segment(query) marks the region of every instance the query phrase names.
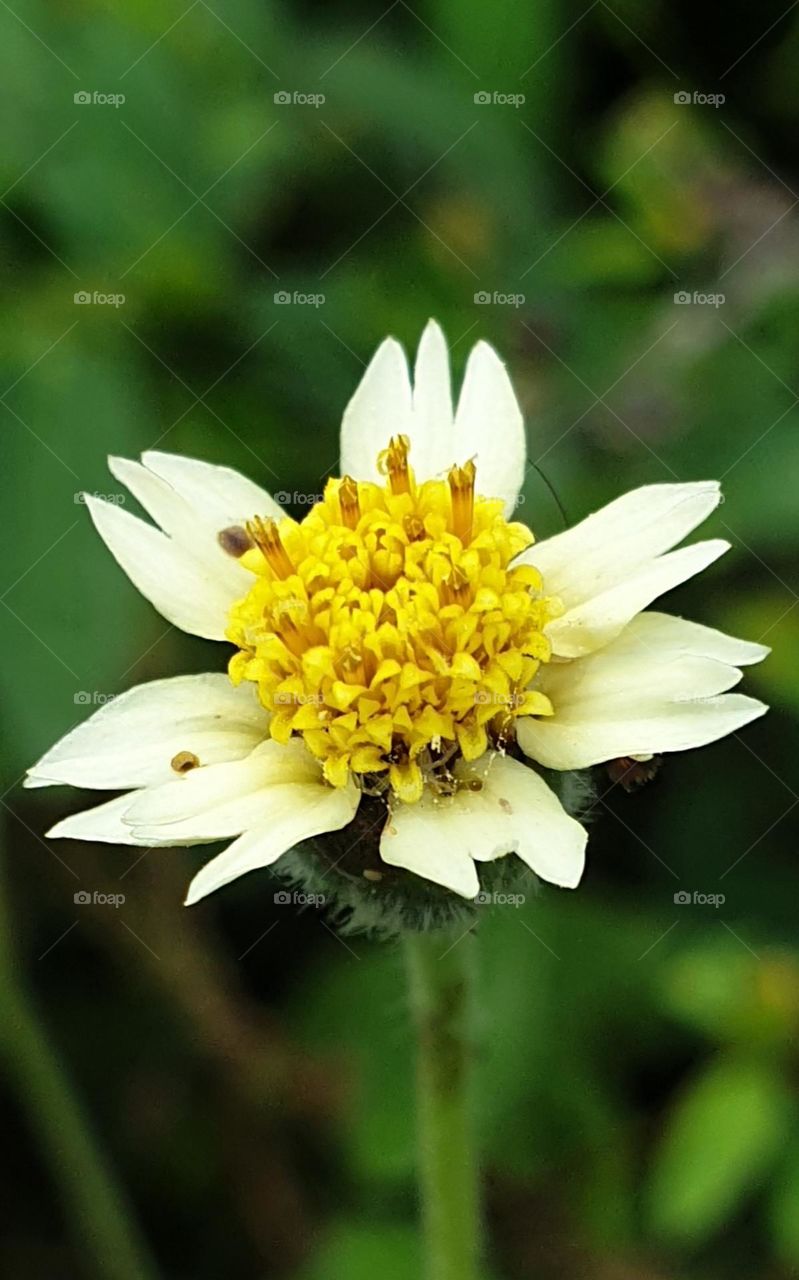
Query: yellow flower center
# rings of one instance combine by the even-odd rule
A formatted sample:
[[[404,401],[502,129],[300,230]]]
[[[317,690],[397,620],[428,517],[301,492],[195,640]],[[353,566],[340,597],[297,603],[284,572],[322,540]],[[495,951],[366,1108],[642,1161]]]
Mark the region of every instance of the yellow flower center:
[[[552,714],[548,698],[528,688],[540,664],[551,657],[544,626],[561,611],[559,601],[543,596],[540,575],[532,566],[511,563],[535,539],[525,525],[505,520],[502,501],[475,496],[475,463],[452,468],[447,479],[417,484],[408,463],[409,440],[397,436],[378,460],[385,484],[358,482],[347,476],[329,481],[323,498],[301,522],[254,519],[244,531],[224,531],[219,540],[236,554],[249,543],[239,561],[255,575],[249,593],[232,608],[226,635],[238,649],[229,666],[232,681],[255,681],[263,706],[271,713],[270,734],[281,743],[300,733],[332,786],[344,786],[351,775],[362,789],[378,793],[389,788],[405,803],[418,800],[426,783],[443,792],[454,787],[451,766],[458,754],[471,761],[508,741],[515,716]]]

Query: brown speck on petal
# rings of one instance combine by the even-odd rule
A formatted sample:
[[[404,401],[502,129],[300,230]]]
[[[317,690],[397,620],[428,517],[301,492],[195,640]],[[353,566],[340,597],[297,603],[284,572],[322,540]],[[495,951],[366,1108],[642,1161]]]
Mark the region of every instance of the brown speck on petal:
[[[195,753],[185,750],[176,754],[171,761],[171,767],[177,774],[184,774],[199,766],[201,762]]]
[[[247,530],[243,526],[235,525],[221,530],[217,536],[218,543],[226,553],[237,559],[253,546],[253,542]]]
[[[512,814],[513,810],[511,804],[508,800],[504,798],[500,798],[499,803],[500,807],[508,814]]]

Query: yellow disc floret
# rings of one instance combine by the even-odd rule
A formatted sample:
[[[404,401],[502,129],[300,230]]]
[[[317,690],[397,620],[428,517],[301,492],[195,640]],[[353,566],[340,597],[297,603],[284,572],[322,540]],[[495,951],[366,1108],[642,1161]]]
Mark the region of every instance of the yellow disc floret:
[[[475,463],[452,468],[447,479],[416,483],[408,461],[408,438],[394,437],[378,461],[385,485],[342,479],[329,480],[323,498],[302,521],[252,519],[240,562],[255,574],[252,588],[232,609],[226,634],[239,650],[229,663],[232,681],[253,680],[270,718],[270,735],[281,743],[300,733],[333,786],[345,785],[351,775],[363,789],[390,789],[404,802],[419,800],[425,782],[444,790],[451,778],[448,766],[458,754],[471,761],[507,740],[515,715],[551,715],[549,699],[528,687],[540,664],[551,657],[544,626],[561,611],[558,600],[544,597],[539,573],[530,565],[513,566],[513,560],[534,541],[527,527],[504,519],[502,501],[475,496]]]

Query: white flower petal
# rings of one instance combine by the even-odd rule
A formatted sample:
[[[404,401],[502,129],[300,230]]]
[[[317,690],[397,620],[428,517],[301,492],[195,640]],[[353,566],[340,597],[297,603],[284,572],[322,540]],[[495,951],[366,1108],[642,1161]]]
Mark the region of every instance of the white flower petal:
[[[165,533],[190,547],[192,538],[196,539],[199,523],[191,508],[169,483],[139,463],[128,459],[111,455],[108,459],[109,469],[114,477],[127,487],[157,524]]]
[[[436,797],[427,792],[417,804],[396,806],[383,833],[380,846],[381,858],[390,865],[400,866],[466,897],[474,897],[480,887],[472,860],[489,861],[515,851],[541,878],[565,887],[575,887],[582,875],[587,834],[580,824],[565,813],[557,797],[534,771],[518,761],[495,755],[475,764],[458,766],[458,776],[482,782],[481,790],[462,789],[450,797]]]
[[[642,703],[623,720],[619,714],[609,721],[589,711],[580,717],[575,709],[567,719],[552,723],[549,733],[540,734],[538,723],[528,729],[528,722],[519,722],[519,743],[526,754],[546,767],[562,770],[581,768],[622,757],[647,758],[654,754],[693,749],[709,744],[740,729],[766,712],[766,705],[743,694],[728,694],[690,702]]]
[[[486,343],[480,340],[473,348],[468,360],[454,424],[455,461],[462,463],[474,455],[477,469],[476,490],[481,496],[503,498],[509,514],[513,509],[524,479],[526,452],[523,418],[507,370],[495,351]]]
[[[341,473],[350,475],[356,479],[384,483],[377,467],[378,454],[387,448],[390,437],[402,434],[410,435],[412,419],[412,394],[406,359],[402,348],[395,338],[388,338],[379,347],[344,413],[341,430]],[[415,448],[411,455],[411,465],[418,466],[420,461]]]
[[[254,684],[245,684],[235,689],[225,674],[203,674],[154,681],[134,688],[99,708],[88,720],[64,736],[30,769],[26,787],[59,784],[112,790],[145,787],[177,779],[170,762],[181,750],[195,753],[203,766],[238,759],[249,754],[266,734],[269,717],[258,701]]]
[[[715,659],[735,667],[750,665],[764,660],[771,651],[768,646],[740,639],[701,624],[672,615],[649,611],[640,615],[636,622],[636,633],[642,642],[678,653],[683,652]]]
[[[487,834],[492,830],[496,841],[502,840],[498,827],[505,827],[510,848],[541,878],[562,887],[575,888],[583,874],[588,833],[579,822],[566,813],[558,797],[539,774],[521,762],[508,757],[497,756],[487,761],[459,767],[459,773],[479,777],[483,782],[483,791],[475,793],[477,800],[484,799],[486,811],[482,816]],[[488,840],[481,851],[472,855],[481,862],[497,856],[492,850]]]
[[[316,782],[293,782],[269,787],[264,795],[267,821],[262,825],[248,831],[204,867],[191,881],[185,905],[192,905],[203,897],[242,875],[271,864],[302,840],[340,829],[354,819],[361,793],[352,785],[345,788],[332,788],[323,784],[320,776]]]
[[[175,455],[150,452],[143,455],[144,465],[120,457],[109,457],[109,466],[113,475],[126,485],[175,546],[193,566],[194,578],[216,580],[221,586],[221,597],[228,604],[244,595],[251,584],[251,576],[220,546],[218,535],[223,528],[244,523],[255,515],[270,515],[280,519],[285,513],[264,490],[230,469]],[[189,631],[195,628],[179,624]],[[124,522],[116,522],[124,530]]]
[[[425,328],[419,346],[414,370],[412,444],[410,460],[418,479],[422,481],[444,473],[456,461],[453,439],[453,414],[449,354],[445,338],[439,325],[432,319]]]
[[[228,613],[232,604],[241,592],[235,587],[235,579],[228,581],[218,573],[218,563],[215,559],[206,565],[165,534],[111,503],[86,495],[85,500],[95,526],[114,557],[137,588],[169,622],[190,633],[214,640],[223,640]]]
[[[465,818],[459,805],[447,803],[444,807],[426,790],[419,802],[407,805],[398,803],[390,815],[381,835],[380,856],[388,865],[401,867],[468,899],[474,898],[479,891],[479,881],[471,852],[465,841],[469,832],[474,835],[473,818]]]
[[[270,819],[269,793],[273,788],[284,786],[321,786],[321,768],[299,738],[285,745],[270,740],[261,744],[244,759],[195,769],[167,783],[140,792],[127,813],[126,820],[143,839],[154,836],[179,843],[238,835]]]
[[[703,746],[741,727],[764,713],[767,708],[756,700],[737,694],[720,695],[737,683],[742,673],[725,662],[690,651],[681,640],[675,648],[673,626],[660,627],[652,615],[640,614],[611,645],[573,662],[549,664],[541,668],[535,684],[551,698],[555,712],[550,718],[522,718],[517,721],[518,742],[527,755],[551,769],[575,769],[626,756],[645,756]]]
[[[590,653],[606,644],[621,632],[631,619],[655,599],[701,571],[729,549],[730,544],[723,540],[717,539],[690,545],[647,562],[617,584],[586,599],[549,624],[546,632],[555,654],[561,657],[576,658]],[[545,579],[546,590],[555,590],[549,579]]]
[[[454,425],[453,421],[448,350],[441,328],[431,320],[422,335],[416,361],[413,390],[404,353],[396,339],[388,338],[377,351],[343,417],[341,440],[341,470],[359,479],[381,482],[376,462],[379,453],[386,448],[391,436],[407,434],[411,442],[410,462],[419,481],[440,476],[453,465],[475,456],[478,470],[476,489],[482,496],[503,498],[509,511],[513,509],[524,477],[525,442],[522,416],[506,370],[495,351],[485,342],[477,343],[469,357]]]
[[[279,519],[285,516],[285,512],[266,490],[233,469],[192,458],[150,450],[142,455],[142,461],[146,468],[167,482],[194,511],[201,520],[216,532],[232,524],[241,524],[257,515]]]
[[[150,846],[156,842],[137,838],[130,827],[123,821],[123,815],[131,802],[132,796],[127,794],[71,816],[55,824],[46,834],[48,838],[65,838],[104,843],[139,846]]]
[[[569,609],[618,584],[633,571],[678,544],[714,510],[720,500],[720,487],[716,481],[645,486],[632,491],[611,502],[570,529],[535,545],[521,558],[536,566],[543,575],[547,591],[558,595]]]

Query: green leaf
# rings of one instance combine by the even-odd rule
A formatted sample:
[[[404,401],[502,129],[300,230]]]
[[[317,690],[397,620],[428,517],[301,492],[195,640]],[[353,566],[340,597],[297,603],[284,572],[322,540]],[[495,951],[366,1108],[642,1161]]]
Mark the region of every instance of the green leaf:
[[[747,1193],[763,1180],[779,1149],[790,1108],[781,1077],[766,1065],[731,1059],[716,1062],[688,1087],[672,1113],[656,1158],[648,1190],[650,1221],[657,1236],[678,1244],[700,1243],[721,1227]]]

